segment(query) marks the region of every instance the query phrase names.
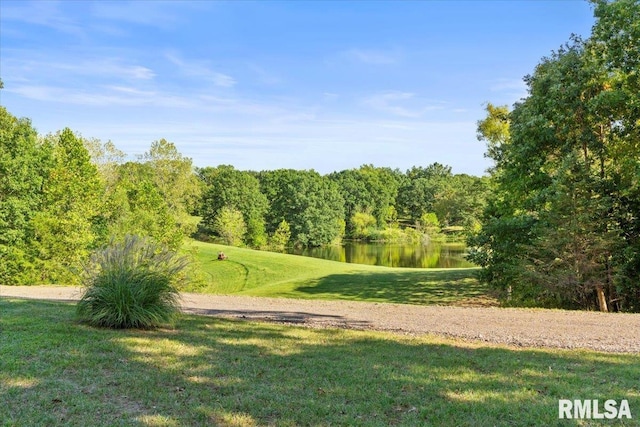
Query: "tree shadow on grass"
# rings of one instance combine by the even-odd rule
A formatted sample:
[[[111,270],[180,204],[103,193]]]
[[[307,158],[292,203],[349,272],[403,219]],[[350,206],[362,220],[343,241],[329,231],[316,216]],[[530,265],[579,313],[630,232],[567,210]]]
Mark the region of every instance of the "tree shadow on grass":
[[[364,272],[356,274],[335,274],[308,282],[296,288],[297,292],[305,294],[309,296],[326,298],[428,305],[476,305],[480,306],[497,305],[496,300],[490,296],[488,289],[475,278],[476,269],[448,269],[446,270],[432,270],[397,272]]]
[[[521,349],[457,343],[443,339],[403,338],[377,333],[336,330],[314,330],[271,324],[185,315],[173,329],[147,331],[94,329],[73,322],[73,306],[56,303],[0,300],[2,339],[0,358],[0,417],[6,425],[122,425],[173,426],[212,425],[233,426],[364,425],[368,426],[415,425],[453,426],[474,425],[579,425],[576,421],[558,420],[558,399],[628,399],[635,422],[640,406],[640,355],[611,355],[600,353]]]

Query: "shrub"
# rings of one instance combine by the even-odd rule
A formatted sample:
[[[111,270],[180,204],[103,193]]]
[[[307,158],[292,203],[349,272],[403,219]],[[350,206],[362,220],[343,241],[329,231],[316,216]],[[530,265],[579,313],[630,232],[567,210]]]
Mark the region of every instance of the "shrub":
[[[85,289],[77,308],[77,313],[82,320],[94,326],[117,328],[150,328],[172,319],[179,309],[179,294],[176,284],[177,279],[183,277],[187,265],[187,259],[168,249],[153,242],[149,239],[136,236],[126,236],[122,242],[112,242],[108,247],[94,252],[86,265],[83,280]]]

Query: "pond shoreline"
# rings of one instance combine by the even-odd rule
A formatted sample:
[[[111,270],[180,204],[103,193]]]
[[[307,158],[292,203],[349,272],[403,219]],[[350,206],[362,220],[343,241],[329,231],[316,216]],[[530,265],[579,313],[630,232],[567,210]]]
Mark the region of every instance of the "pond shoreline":
[[[466,260],[467,248],[463,242],[432,242],[426,245],[388,242],[372,242],[349,240],[337,245],[326,246],[315,248],[287,248],[286,253],[291,254],[354,264],[371,265],[406,268],[460,268],[475,267],[475,265]]]

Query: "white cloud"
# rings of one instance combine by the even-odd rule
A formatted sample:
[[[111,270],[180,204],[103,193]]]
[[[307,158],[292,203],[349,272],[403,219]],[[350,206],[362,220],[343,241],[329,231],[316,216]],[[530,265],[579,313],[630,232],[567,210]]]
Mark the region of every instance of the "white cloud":
[[[15,2],[2,5],[2,20],[14,21],[43,26],[51,28],[57,31],[79,36],[84,35],[82,25],[64,13],[61,9],[62,2],[56,1],[31,1],[27,2]]]
[[[234,78],[228,75],[215,71],[204,61],[188,61],[184,60],[175,53],[166,53],[165,56],[168,61],[178,67],[181,73],[187,76],[198,77],[208,81],[219,87],[233,87],[236,83]]]
[[[442,103],[429,103],[425,100],[419,99],[414,93],[395,91],[387,91],[389,92],[378,93],[368,97],[363,100],[363,104],[378,111],[396,116],[408,118],[418,118],[430,111],[438,110],[443,108]]]
[[[39,85],[19,84],[5,89],[9,93],[16,94],[24,98],[44,102],[78,105],[89,107],[138,107],[143,106],[184,108],[195,107],[193,101],[185,97],[174,96],[169,94],[160,94],[154,91],[144,91],[136,88],[117,86],[107,86],[91,87],[91,90],[48,85]]]
[[[21,76],[23,80],[42,80],[43,76],[42,70],[46,70],[46,78],[53,80],[57,78],[69,79],[70,76],[94,77],[122,80],[152,80],[156,74],[152,69],[138,64],[131,64],[120,58],[103,58],[89,57],[79,60],[78,59],[65,61],[58,58],[48,58],[40,52],[26,51],[7,51],[3,60],[3,68],[7,75]]]

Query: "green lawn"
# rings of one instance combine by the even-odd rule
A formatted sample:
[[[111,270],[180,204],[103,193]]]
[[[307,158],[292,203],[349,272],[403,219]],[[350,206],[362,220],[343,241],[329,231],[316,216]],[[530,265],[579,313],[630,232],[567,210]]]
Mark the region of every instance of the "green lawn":
[[[369,266],[336,262],[313,258],[211,244],[200,242],[192,242],[203,278],[203,283],[184,290],[211,293],[313,299],[335,299],[420,304],[469,304],[478,305],[495,304],[494,300],[488,296],[487,289],[475,279],[476,269],[410,269]],[[229,258],[225,261],[217,261],[217,255],[222,250]]]
[[[581,425],[572,420],[558,420],[558,399],[628,399],[633,419],[621,422],[606,420],[599,425],[637,425],[640,414],[640,355],[617,355],[583,351],[520,349],[425,337],[405,337],[383,333],[327,329],[320,330],[272,324],[184,315],[172,328],[151,331],[95,329],[75,322],[73,304],[0,299],[0,425],[5,426],[325,426],[329,425],[378,426],[480,426]]]

